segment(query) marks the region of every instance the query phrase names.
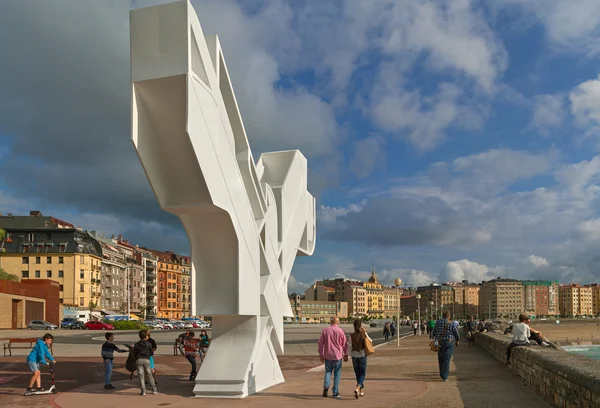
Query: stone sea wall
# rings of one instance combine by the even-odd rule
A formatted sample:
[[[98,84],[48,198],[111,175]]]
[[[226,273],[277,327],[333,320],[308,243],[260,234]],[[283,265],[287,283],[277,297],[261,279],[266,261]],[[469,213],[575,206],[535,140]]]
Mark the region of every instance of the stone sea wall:
[[[553,349],[548,347],[530,346],[532,347],[516,347],[511,350],[511,364],[507,367],[545,400],[555,407],[568,408],[583,408],[600,407],[600,361],[596,361],[583,356],[574,355],[562,350]],[[476,346],[484,349],[497,359],[503,363],[506,361],[506,350],[511,341],[510,337],[495,333],[477,333],[475,340]]]

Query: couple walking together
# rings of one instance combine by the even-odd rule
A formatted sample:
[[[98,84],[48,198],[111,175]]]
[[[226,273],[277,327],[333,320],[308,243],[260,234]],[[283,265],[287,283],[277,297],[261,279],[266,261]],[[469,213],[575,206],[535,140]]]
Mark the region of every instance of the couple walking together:
[[[339,387],[342,367],[342,361],[348,361],[348,357],[351,356],[357,384],[354,391],[354,395],[356,399],[364,395],[364,382],[366,374],[367,360],[367,355],[373,353],[372,341],[362,326],[361,319],[354,320],[354,331],[348,338],[345,333],[339,326],[339,317],[333,317],[330,326],[324,329],[319,339],[318,346],[319,355],[321,360],[325,365],[325,373],[323,391],[323,397],[327,397],[330,385],[332,372],[334,377],[332,392],[334,398],[340,399]]]

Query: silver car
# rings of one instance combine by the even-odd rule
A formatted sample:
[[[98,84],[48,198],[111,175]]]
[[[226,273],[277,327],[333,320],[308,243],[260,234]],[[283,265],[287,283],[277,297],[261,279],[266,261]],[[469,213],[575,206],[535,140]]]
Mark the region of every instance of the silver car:
[[[54,330],[58,329],[58,326],[54,324],[41,320],[33,320],[27,325],[27,329],[32,330]]]

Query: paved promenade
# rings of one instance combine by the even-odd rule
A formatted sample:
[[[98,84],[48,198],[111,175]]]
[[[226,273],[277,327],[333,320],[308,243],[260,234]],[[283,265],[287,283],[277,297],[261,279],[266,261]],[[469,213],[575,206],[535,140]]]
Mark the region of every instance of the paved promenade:
[[[311,369],[320,365],[317,356],[282,356],[281,363],[287,382],[244,400],[191,400],[192,383],[186,380],[190,366],[183,357],[162,356],[157,359],[157,365],[160,395],[140,397],[136,381],[130,381],[125,373],[123,356],[118,356],[113,382],[118,388],[114,391],[104,391],[103,386],[103,367],[99,358],[61,358],[56,367],[57,386],[60,392],[56,396],[22,397],[29,374],[21,356],[0,360],[0,399],[6,406],[19,407],[104,408],[188,407],[192,404],[229,408],[305,407],[312,403],[320,407],[339,406],[344,401],[366,407],[379,407],[384,406],[410,408],[437,407],[465,407],[469,408],[492,407],[549,407],[500,363],[478,348],[468,348],[465,343],[456,349],[449,382],[441,382],[437,372],[437,354],[428,351],[428,338],[409,336],[401,341],[400,348],[393,341],[377,348],[376,353],[369,358],[365,395],[358,403],[351,395],[355,384],[351,363],[344,364],[341,387],[342,401],[320,397],[323,371]],[[49,384],[49,375],[44,375],[44,385]]]

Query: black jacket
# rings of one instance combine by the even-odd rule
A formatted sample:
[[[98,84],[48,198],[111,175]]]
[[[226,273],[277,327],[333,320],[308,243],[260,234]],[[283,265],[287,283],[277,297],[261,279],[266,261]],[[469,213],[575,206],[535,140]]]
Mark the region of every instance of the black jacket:
[[[152,350],[152,346],[150,342],[146,340],[140,340],[135,344],[133,352],[135,358],[138,359],[150,359],[153,353]]]

